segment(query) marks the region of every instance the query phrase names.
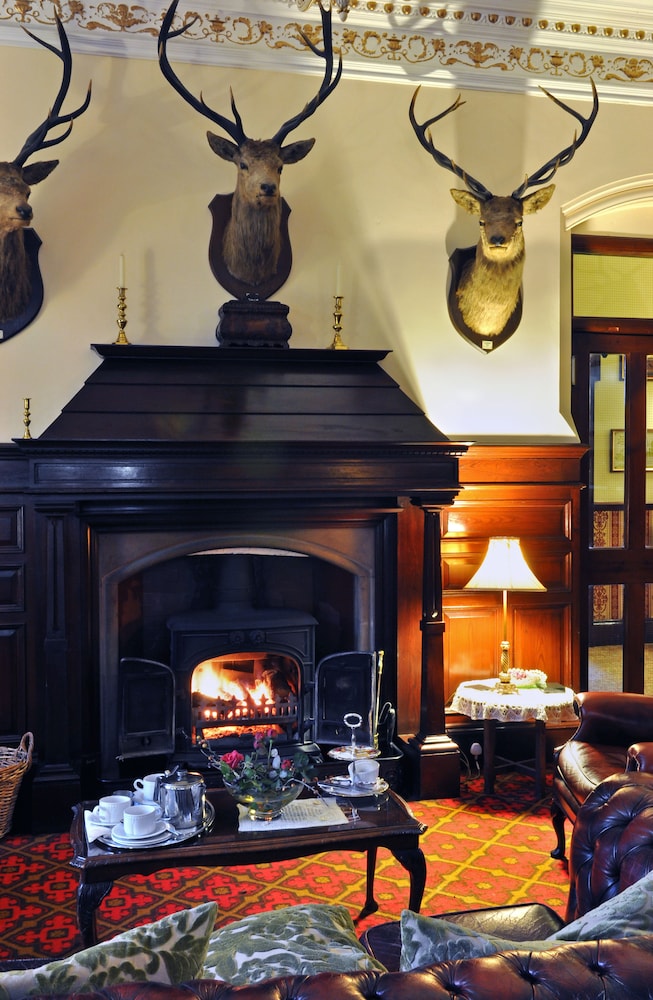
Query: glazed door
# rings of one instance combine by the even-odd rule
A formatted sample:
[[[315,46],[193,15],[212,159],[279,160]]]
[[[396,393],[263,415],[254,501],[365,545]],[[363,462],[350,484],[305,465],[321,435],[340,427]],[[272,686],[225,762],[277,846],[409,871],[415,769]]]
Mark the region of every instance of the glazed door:
[[[653,693],[653,432],[653,323],[649,332],[643,324],[639,332],[623,333],[623,321],[616,331],[574,331],[575,384],[572,395],[574,416],[581,439],[591,447],[586,459],[586,488],[582,503],[583,593],[581,655],[581,682],[588,689]]]

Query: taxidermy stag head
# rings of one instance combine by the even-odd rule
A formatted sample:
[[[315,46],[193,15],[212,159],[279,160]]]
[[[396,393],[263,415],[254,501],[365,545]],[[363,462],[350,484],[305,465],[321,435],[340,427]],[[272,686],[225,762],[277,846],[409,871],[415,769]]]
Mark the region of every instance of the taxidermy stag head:
[[[514,332],[521,316],[521,288],[525,251],[522,216],[537,212],[549,202],[555,188],[550,182],[558,169],[568,163],[588,136],[598,112],[598,95],[592,80],[593,109],[587,119],[544,89],[547,96],[576,119],[581,126],[580,134],[575,133],[572,143],[551,158],[508,196],[497,196],[435,147],[429,130],[432,125],[464,104],[459,95],[451,106],[422,124],[417,123],[414,110],[419,88],[414,92],[409,111],[410,122],[421,144],[433,157],[436,163],[462,179],[468,190],[451,189],[451,196],[466,212],[479,216],[480,238],[475,248],[455,252],[452,258],[454,273],[449,295],[450,314],[456,328],[473,343],[485,350],[490,350]],[[528,188],[547,184],[527,195]]]
[[[84,101],[76,110],[62,114],[61,110],[70,85],[72,66],[72,55],[63,25],[58,17],[56,21],[59,35],[60,49],[24,29],[29,36],[56,55],[63,63],[62,81],[56,98],[46,118],[28,137],[14,161],[0,162],[0,323],[3,327],[3,339],[18,332],[32,320],[40,308],[42,297],[42,284],[36,256],[40,241],[33,231],[26,232],[32,221],[33,213],[29,201],[31,187],[46,178],[58,166],[59,160],[48,160],[27,164],[28,158],[37,152],[62,142],[71,132],[74,122],[88,107],[91,96],[90,82]],[[48,138],[50,131],[67,125],[62,133]],[[29,235],[29,248],[25,243]]]
[[[174,0],[164,18],[159,37],[159,63],[165,78],[188,104],[226,132],[232,141],[208,130],[207,136],[210,147],[220,158],[234,163],[237,169],[236,190],[226,198],[228,205],[219,206],[220,195],[211,205],[216,225],[222,225],[223,233],[219,250],[222,260],[210,262],[216,277],[237,298],[265,298],[283,284],[290,271],[290,250],[283,254],[287,233],[287,208],[280,194],[280,176],[284,165],[299,162],[310,152],[316,140],[310,139],[284,144],[289,134],[310,117],[334,90],[341,77],[342,61],[341,56],[334,75],[334,65],[331,14],[320,5],[323,41],[322,51],[300,31],[301,37],[313,53],[325,62],[323,80],[317,93],[298,114],[286,121],[269,140],[250,139],[246,134],[232,94],[231,101],[233,120],[210,108],[200,95],[198,99],[188,91],[171,68],[166,49],[168,40],[182,34],[196,21],[197,16],[177,30],[171,30],[178,0]]]

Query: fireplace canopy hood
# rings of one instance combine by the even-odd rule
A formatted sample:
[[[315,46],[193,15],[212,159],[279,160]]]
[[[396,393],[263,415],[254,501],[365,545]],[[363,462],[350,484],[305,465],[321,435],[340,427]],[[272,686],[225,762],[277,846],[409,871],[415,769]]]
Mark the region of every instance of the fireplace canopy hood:
[[[178,465],[169,466],[167,487],[179,476],[181,489],[193,460],[202,464],[205,491],[254,490],[272,496],[296,491],[357,496],[405,495],[420,500],[437,494],[439,503],[451,503],[459,488],[457,461],[466,446],[450,442],[380,366],[388,351],[230,348],[218,347],[160,347],[133,345],[92,345],[103,361],[39,439],[15,442],[28,450],[58,450],[63,446],[69,452],[122,453],[122,467],[129,456],[176,452]],[[106,485],[110,490],[142,486],[136,462],[132,477],[116,476]]]

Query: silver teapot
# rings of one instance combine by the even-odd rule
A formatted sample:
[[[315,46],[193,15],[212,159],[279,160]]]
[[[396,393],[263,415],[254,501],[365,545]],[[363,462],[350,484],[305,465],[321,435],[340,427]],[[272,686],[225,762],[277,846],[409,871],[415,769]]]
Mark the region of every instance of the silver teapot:
[[[162,810],[162,818],[179,830],[186,830],[200,827],[204,821],[206,786],[201,774],[189,771],[182,765],[178,765],[172,771],[168,771],[161,777],[158,794],[158,800]]]

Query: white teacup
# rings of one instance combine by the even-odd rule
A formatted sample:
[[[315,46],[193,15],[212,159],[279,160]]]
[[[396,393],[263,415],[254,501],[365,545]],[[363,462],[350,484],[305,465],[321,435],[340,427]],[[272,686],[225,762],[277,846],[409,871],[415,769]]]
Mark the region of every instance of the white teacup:
[[[131,804],[131,799],[128,795],[115,794],[113,795],[105,796],[99,799],[98,805],[94,811],[101,822],[108,824],[116,824],[122,821],[125,809]]]
[[[126,837],[143,837],[154,832],[161,814],[160,807],[154,804],[149,804],[144,803],[140,804],[132,805],[125,809],[122,820]]]
[[[140,794],[143,800],[150,802],[154,801],[160,783],[160,779],[164,777],[163,772],[149,774],[141,778],[137,778],[134,782],[134,787]]]
[[[353,785],[357,786],[370,788],[376,785],[379,775],[379,762],[369,759],[353,760],[348,767],[349,775]]]

